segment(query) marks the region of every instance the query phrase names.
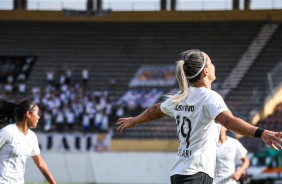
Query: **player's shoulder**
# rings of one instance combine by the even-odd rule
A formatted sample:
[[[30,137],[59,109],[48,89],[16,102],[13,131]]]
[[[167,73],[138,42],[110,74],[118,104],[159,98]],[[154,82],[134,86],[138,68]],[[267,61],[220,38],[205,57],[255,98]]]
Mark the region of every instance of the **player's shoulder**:
[[[209,89],[205,89],[204,92],[204,93],[206,100],[210,101],[219,100],[223,100],[222,96],[217,92],[213,90]]]
[[[7,140],[11,140],[13,136],[14,137],[15,136],[17,132],[17,128],[16,124],[9,124],[7,125],[0,130],[0,135],[1,137],[6,139]]]
[[[234,144],[241,144],[239,140],[235,138],[228,136],[227,137],[228,141],[233,143]]]
[[[211,89],[208,89],[210,95],[218,97],[222,97],[221,96],[218,92]]]
[[[11,124],[9,124],[2,128],[1,131],[9,132],[13,131],[17,128],[15,123]]]

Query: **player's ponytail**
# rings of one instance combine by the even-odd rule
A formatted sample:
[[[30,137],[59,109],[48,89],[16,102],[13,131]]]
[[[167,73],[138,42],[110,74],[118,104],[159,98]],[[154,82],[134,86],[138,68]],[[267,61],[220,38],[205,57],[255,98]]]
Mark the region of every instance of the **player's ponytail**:
[[[180,90],[180,93],[179,93],[175,95],[165,95],[170,98],[174,104],[178,104],[182,101],[185,100],[188,94],[188,83],[183,67],[185,62],[183,60],[179,60],[177,63],[176,70],[176,79],[177,79]]]
[[[14,115],[15,110],[18,105],[18,104],[7,100],[6,98],[2,97],[0,99],[0,128],[2,128],[8,124],[15,122]]]

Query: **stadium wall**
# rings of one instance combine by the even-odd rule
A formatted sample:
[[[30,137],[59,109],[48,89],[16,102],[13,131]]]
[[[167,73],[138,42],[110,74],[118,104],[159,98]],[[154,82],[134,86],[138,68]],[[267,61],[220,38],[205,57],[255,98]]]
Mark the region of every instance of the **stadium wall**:
[[[45,153],[41,153],[49,167],[57,183],[84,183],[107,184],[170,184],[169,173],[175,159],[175,153],[147,152],[127,152],[95,153],[76,153],[78,152],[70,153]],[[27,183],[44,182],[44,178],[31,159],[29,159],[27,163],[25,178]]]
[[[154,12],[152,11],[140,12],[142,11],[134,12],[112,12],[109,16],[101,17],[97,17],[81,16],[77,17],[71,16],[66,16],[60,11],[38,11],[16,10],[11,11],[3,10],[0,13],[0,21],[67,21],[76,22],[74,21],[83,22],[140,22],[144,21],[147,22],[164,21],[168,22],[195,21],[199,22],[200,21],[269,21],[273,22],[278,21],[282,21],[282,10],[244,10],[222,11],[158,11]]]
[[[111,143],[111,150],[114,151],[149,151],[153,152],[157,151],[166,152],[174,152],[177,150],[178,146],[179,143],[177,139],[148,139],[150,140],[142,139],[113,139]]]

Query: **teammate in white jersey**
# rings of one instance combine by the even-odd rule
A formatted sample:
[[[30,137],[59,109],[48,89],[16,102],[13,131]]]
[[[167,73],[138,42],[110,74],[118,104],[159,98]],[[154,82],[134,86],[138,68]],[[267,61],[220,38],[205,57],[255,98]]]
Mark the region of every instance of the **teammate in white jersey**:
[[[219,141],[217,145],[216,156],[216,164],[215,175],[213,183],[216,184],[238,184],[238,182],[243,174],[249,166],[249,160],[247,155],[247,151],[246,149],[238,140],[226,135],[226,133],[227,129],[223,126],[221,126],[220,133]],[[236,170],[236,159],[240,159],[242,162],[238,170]]]
[[[174,117],[177,127],[177,131],[179,138],[179,146],[176,160],[172,168],[170,175],[172,184],[185,184],[189,183],[198,184],[211,184],[213,181],[215,168],[216,154],[216,147],[219,136],[220,128],[220,123],[228,129],[236,133],[247,136],[258,137],[262,139],[267,144],[276,150],[281,149],[281,141],[282,133],[275,132],[256,127],[236,117],[234,117],[227,107],[222,97],[217,93],[211,89],[212,82],[216,79],[215,74],[215,68],[207,54],[199,50],[188,50],[182,53],[181,58],[177,63],[176,70],[176,77],[181,91],[174,95],[168,95],[168,99],[162,103],[154,104],[136,117],[123,118],[119,118],[117,122],[118,128],[116,129],[122,133],[126,129],[142,123],[161,118],[167,115]]]
[[[28,157],[32,157],[33,161],[34,161],[38,168],[45,177],[47,181],[51,184],[56,184],[56,183],[45,162],[41,156],[39,147],[37,137],[34,132],[29,129],[36,127],[40,118],[39,113],[39,108],[36,103],[30,100],[22,100],[19,104],[8,101],[3,98],[0,101],[0,125],[2,128],[0,131],[0,184],[24,184],[24,177],[26,161]],[[18,122],[14,123],[15,119]]]

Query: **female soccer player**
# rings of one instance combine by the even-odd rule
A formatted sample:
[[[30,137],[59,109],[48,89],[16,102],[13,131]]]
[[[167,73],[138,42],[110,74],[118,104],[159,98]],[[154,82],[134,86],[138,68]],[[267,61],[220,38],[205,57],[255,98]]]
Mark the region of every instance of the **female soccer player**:
[[[33,160],[41,172],[45,177],[47,181],[51,184],[56,184],[56,183],[45,162],[41,156],[37,138],[36,134],[30,129],[36,127],[40,118],[39,113],[39,108],[36,103],[30,100],[24,100],[19,103],[14,103],[2,98],[0,101],[0,125],[2,128],[0,131],[0,184],[24,184],[24,176],[26,161],[28,157],[32,157]],[[16,120],[16,123],[13,122]]]
[[[161,103],[152,105],[142,113],[135,117],[123,118],[118,119],[117,123],[118,127],[117,130],[123,132],[128,128],[138,125],[138,124],[161,118],[167,115],[174,117],[177,127],[177,131],[179,138],[179,146],[176,160],[173,166],[170,174],[171,178],[171,184],[185,184],[189,183],[198,184],[212,184],[214,176],[216,156],[216,145],[219,138],[220,124],[236,133],[246,136],[257,137],[261,138],[264,142],[276,150],[281,149],[281,141],[282,133],[275,132],[256,127],[232,115],[221,96],[210,88],[212,83],[216,78],[215,73],[215,68],[207,54],[199,50],[194,49],[185,51],[181,55],[181,59],[177,62],[176,71],[176,78],[178,82],[180,90],[176,95],[168,95],[168,99]]]
[[[214,179],[213,184],[238,184],[238,182],[246,170],[249,166],[250,163],[247,155],[247,151],[246,149],[238,140],[226,135],[226,133],[227,129],[223,126],[221,126],[220,133],[220,135],[216,150],[216,162],[215,175]],[[241,164],[239,168],[240,169],[236,169],[236,159],[240,159],[241,160]]]

